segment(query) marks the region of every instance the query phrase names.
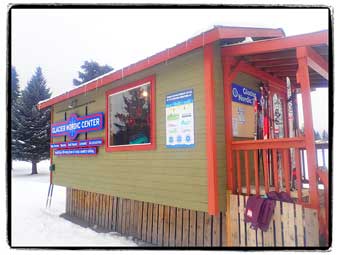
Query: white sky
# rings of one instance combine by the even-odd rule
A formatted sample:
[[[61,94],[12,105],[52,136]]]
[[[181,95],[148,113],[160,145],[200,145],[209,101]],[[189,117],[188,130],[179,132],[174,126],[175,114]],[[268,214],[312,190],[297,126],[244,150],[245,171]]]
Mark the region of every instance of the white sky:
[[[49,87],[55,96],[72,88],[72,78],[78,78],[78,72],[82,63],[86,60],[94,60],[102,64],[109,64],[116,70],[140,60],[183,41],[215,25],[283,28],[287,36],[318,31],[328,28],[328,15],[327,10],[315,9],[163,9],[107,9],[97,10],[65,9],[59,10],[45,9],[28,9],[18,10],[14,9],[12,13],[12,63],[16,68],[19,75],[21,89],[26,86],[27,82],[33,74],[36,67],[41,66]],[[328,114],[324,111],[316,113],[320,118],[315,123],[315,129],[327,129]],[[324,94],[315,100],[323,102]],[[312,107],[319,111],[322,107]]]

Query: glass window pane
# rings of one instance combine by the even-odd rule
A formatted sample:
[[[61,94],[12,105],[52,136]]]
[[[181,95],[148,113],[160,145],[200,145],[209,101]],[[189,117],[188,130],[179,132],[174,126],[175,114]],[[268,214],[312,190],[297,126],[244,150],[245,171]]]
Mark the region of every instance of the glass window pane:
[[[150,143],[150,84],[144,84],[144,85],[110,95],[109,100],[109,146],[126,145],[134,145]]]

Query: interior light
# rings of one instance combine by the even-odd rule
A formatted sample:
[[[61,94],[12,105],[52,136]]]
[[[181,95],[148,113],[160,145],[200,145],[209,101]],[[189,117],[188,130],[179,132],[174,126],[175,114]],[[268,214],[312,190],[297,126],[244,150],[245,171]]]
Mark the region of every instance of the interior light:
[[[147,97],[148,95],[148,93],[145,89],[142,93],[142,96]]]

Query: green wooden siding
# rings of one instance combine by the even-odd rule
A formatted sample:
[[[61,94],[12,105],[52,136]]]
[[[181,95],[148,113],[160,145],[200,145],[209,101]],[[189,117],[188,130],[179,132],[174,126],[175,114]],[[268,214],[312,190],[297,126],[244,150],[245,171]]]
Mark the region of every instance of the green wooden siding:
[[[67,108],[73,99],[77,99],[77,104],[81,105],[91,101],[96,101],[88,104],[88,113],[105,112],[105,91],[151,75],[156,75],[155,93],[156,97],[156,150],[146,151],[106,152],[104,147],[100,147],[98,155],[94,157],[53,157],[56,168],[54,175],[54,184],[95,192],[113,195],[126,198],[197,210],[207,211],[207,180],[205,107],[203,61],[203,50],[199,49],[113,83],[101,88],[65,101],[54,106],[54,122],[63,120],[65,110],[68,114],[75,112],[80,115],[85,115],[85,105],[71,110]],[[170,93],[189,88],[194,90],[195,145],[192,149],[166,149],[165,144],[165,96]],[[216,44],[215,61],[215,83],[217,130],[217,152],[219,184],[220,209],[225,210],[225,161],[223,92],[222,73],[220,55]],[[89,133],[88,139],[96,137],[105,137],[105,131]],[[62,137],[54,140],[54,142],[63,141]],[[84,134],[79,138],[84,139]]]

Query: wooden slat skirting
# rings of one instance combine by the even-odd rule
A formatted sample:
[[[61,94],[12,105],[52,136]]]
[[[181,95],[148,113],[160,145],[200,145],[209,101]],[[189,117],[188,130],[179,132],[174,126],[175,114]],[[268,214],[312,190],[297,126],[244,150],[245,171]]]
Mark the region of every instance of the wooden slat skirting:
[[[179,208],[147,202],[128,199],[69,188],[67,188],[66,197],[66,213],[72,216],[77,217],[85,221],[92,226],[96,225],[106,230],[120,233],[126,236],[130,236],[148,243],[151,245],[177,247],[181,247],[226,246],[226,241],[225,214],[221,212],[218,216],[211,216],[205,212]]]

